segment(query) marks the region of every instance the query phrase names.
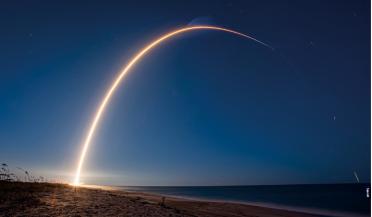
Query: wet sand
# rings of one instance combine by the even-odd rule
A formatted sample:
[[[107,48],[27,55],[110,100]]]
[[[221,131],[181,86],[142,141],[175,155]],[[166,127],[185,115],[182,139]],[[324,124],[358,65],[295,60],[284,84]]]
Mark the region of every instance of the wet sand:
[[[103,189],[88,187],[75,187],[61,184],[39,183],[34,183],[0,182],[0,216],[146,216],[150,217],[181,216],[220,217],[224,216],[229,217],[239,217],[243,216],[256,217],[313,217],[321,215],[315,215],[283,210],[236,203],[200,201],[166,197],[164,201],[162,196],[158,195],[143,193],[128,192],[111,189]]]

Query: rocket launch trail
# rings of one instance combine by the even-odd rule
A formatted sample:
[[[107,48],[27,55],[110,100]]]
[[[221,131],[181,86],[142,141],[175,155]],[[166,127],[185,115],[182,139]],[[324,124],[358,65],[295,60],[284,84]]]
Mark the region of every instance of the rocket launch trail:
[[[167,41],[169,39],[181,34],[192,31],[203,30],[210,30],[221,31],[229,33],[243,37],[253,41],[273,50],[274,50],[271,46],[252,37],[248,35],[239,32],[224,28],[215,26],[209,26],[200,25],[196,26],[191,26],[180,28],[165,34],[161,36],[147,45],[138,52],[134,56],[127,64],[122,71],[121,71],[108,89],[97,109],[84,140],[82,147],[81,154],[78,163],[73,184],[78,186],[80,182],[80,177],[85,158],[94,135],[97,127],[106,108],[109,103],[111,98],[125,76],[134,66],[154,48],[160,44]]]

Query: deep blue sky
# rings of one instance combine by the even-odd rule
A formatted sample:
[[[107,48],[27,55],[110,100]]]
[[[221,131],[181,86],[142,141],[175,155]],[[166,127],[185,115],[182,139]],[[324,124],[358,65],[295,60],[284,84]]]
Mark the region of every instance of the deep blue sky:
[[[370,180],[370,1],[199,1],[148,2],[102,1],[71,2],[25,1],[3,2],[0,9],[0,160],[11,165],[24,167],[38,174],[54,178],[70,179],[76,165],[82,141],[91,118],[107,87],[131,56],[146,43],[172,29],[193,23],[219,25],[252,35],[276,48],[275,52],[245,39],[219,32],[198,32],[177,37],[155,50],[134,69],[122,84],[109,107],[89,152],[84,171],[83,181],[98,184],[147,185],[201,185],[318,183],[355,182],[353,171],[357,171],[362,182]]]

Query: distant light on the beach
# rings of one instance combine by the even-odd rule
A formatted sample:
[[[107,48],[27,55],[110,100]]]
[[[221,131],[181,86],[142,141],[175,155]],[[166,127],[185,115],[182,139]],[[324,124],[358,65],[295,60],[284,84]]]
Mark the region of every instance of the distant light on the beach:
[[[75,183],[75,180],[73,183],[69,183],[69,185],[76,187],[76,186],[80,186],[82,184],[80,183]]]
[[[74,186],[79,186],[81,184],[80,181],[80,174],[79,172],[79,176],[75,176],[74,180],[72,184]]]
[[[84,141],[83,146],[77,168],[76,173],[73,184],[76,186],[81,185],[80,180],[80,176],[85,157],[94,134],[97,126],[106,107],[109,102],[111,97],[122,80],[129,70],[143,57],[153,48],[154,48],[159,44],[167,39],[182,33],[195,30],[215,30],[222,31],[230,33],[244,37],[254,41],[271,49],[274,49],[266,44],[248,35],[231,30],[219,27],[213,26],[200,25],[194,26],[184,27],[163,35],[142,49],[133,57],[114,81],[110,88],[109,88],[98,109],[90,126],[89,130]]]

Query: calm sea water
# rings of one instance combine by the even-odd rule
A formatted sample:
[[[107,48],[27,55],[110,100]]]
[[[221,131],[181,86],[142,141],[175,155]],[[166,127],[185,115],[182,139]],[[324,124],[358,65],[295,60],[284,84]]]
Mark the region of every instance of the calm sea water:
[[[170,196],[208,200],[217,200],[237,202],[267,204],[271,205],[311,210],[317,210],[332,211],[344,213],[352,213],[370,216],[370,198],[367,197],[367,188],[370,188],[370,184],[323,184],[319,185],[276,185],[254,186],[215,186],[169,187],[151,186],[143,187],[123,186],[119,187],[124,190],[153,193]]]

